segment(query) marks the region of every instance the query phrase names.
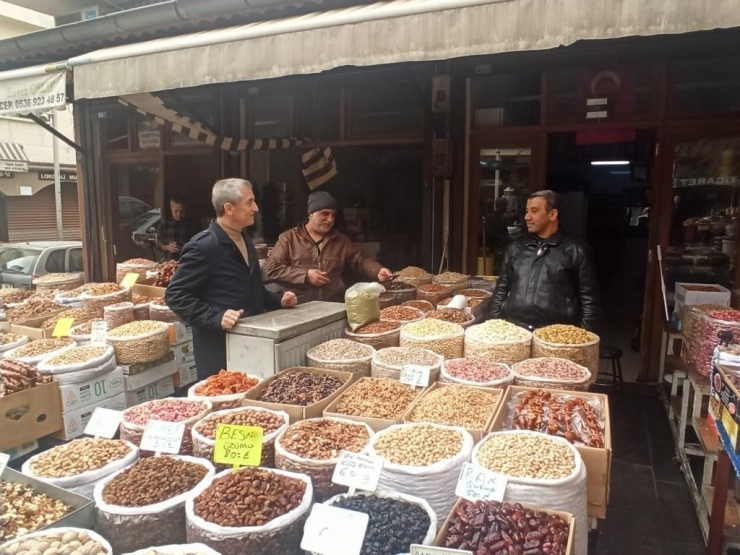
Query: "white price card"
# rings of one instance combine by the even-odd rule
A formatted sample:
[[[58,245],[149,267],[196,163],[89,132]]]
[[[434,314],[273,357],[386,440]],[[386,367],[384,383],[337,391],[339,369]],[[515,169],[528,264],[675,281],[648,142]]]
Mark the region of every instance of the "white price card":
[[[503,501],[508,481],[506,476],[492,472],[482,467],[466,462],[462,467],[455,492],[456,495],[470,501]]]
[[[452,549],[451,548],[427,546],[415,544],[410,546],[410,555],[473,555],[472,551]]]
[[[91,344],[106,344],[107,338],[107,322],[103,321],[96,321],[91,324]]]
[[[185,423],[174,423],[156,420],[149,420],[144,430],[140,446],[140,450],[153,451],[157,453],[166,453],[175,454],[179,453],[180,448],[185,430]]]
[[[99,407],[94,410],[94,411],[84,431],[86,435],[111,439],[115,436],[122,420],[123,413],[120,411]]]
[[[300,546],[303,550],[321,555],[360,555],[370,517],[364,513],[344,509],[328,505],[314,504],[310,515],[304,527],[304,534]]]
[[[335,484],[349,487],[351,492],[356,489],[371,492],[375,492],[377,488],[383,465],[383,459],[376,456],[364,455],[346,451],[342,451],[336,465],[331,481]]]
[[[10,460],[10,455],[5,453],[0,453],[0,476],[2,475],[7,465]]]
[[[403,364],[400,376],[400,382],[406,384],[416,387],[416,386],[427,387],[429,383],[430,375],[430,368],[426,366],[411,364]]]

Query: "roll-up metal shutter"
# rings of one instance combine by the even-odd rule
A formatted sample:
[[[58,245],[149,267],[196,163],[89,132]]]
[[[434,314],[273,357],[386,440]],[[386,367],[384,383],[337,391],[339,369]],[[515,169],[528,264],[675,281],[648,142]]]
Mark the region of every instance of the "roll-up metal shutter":
[[[8,233],[10,242],[45,240],[57,240],[54,191],[54,185],[44,188],[32,196],[17,196],[7,197]]]
[[[76,183],[67,182],[61,184],[62,211],[63,229],[63,236],[64,240],[81,240],[81,229],[79,203]]]

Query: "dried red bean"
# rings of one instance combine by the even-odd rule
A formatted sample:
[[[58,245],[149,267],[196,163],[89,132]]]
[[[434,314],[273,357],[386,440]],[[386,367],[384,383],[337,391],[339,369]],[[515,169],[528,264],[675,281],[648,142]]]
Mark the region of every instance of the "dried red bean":
[[[479,359],[455,359],[444,362],[445,371],[452,377],[464,380],[476,382],[488,382],[502,380],[510,376],[512,372],[506,365],[490,361]]]
[[[123,414],[123,421],[134,425],[145,426],[149,420],[158,420],[170,422],[182,422],[190,419],[206,411],[208,407],[204,402],[181,399],[162,399],[151,401],[126,409]]]

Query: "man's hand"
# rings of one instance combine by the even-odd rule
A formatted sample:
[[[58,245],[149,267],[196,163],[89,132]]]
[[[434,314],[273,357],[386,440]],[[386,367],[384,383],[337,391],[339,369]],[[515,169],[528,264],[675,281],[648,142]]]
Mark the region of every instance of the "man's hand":
[[[330,281],[325,272],[320,271],[318,270],[312,269],[308,270],[306,278],[309,283],[315,287],[321,287],[329,283]]]
[[[236,324],[240,318],[244,311],[242,310],[237,311],[233,310],[228,310],[224,313],[221,324],[222,329],[227,330],[231,330]]]
[[[175,242],[171,242],[171,243],[166,244],[161,247],[163,251],[172,253],[176,253],[180,252],[180,250],[178,246]]]
[[[393,276],[392,272],[386,268],[383,268],[379,271],[378,276],[378,280],[379,282],[383,282],[388,280],[392,278]]]
[[[281,300],[281,306],[284,308],[291,308],[296,306],[298,302],[296,295],[292,292],[288,291],[284,293],[284,294]]]

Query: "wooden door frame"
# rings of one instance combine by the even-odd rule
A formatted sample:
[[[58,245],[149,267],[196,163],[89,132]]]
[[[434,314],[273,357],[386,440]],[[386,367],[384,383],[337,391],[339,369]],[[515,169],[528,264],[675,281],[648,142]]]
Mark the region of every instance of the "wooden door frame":
[[[642,365],[638,381],[646,383],[653,383],[657,380],[665,317],[656,247],[660,245],[663,253],[667,251],[670,229],[670,221],[673,193],[673,178],[676,148],[679,144],[706,139],[714,139],[731,136],[740,136],[740,126],[737,122],[731,123],[706,122],[681,125],[666,126],[657,130],[657,153],[654,165],[656,179],[651,180],[651,210],[649,244],[650,251],[644,301],[642,344]]]
[[[514,148],[524,146],[530,147],[531,153],[532,177],[532,192],[543,188],[546,182],[547,162],[547,147],[548,135],[542,128],[521,130],[503,129],[470,135],[470,150],[468,160],[468,172],[469,177],[467,195],[467,220],[465,226],[464,271],[469,274],[475,274],[477,265],[477,238],[479,229],[480,213],[480,169],[479,164],[480,152],[483,149]]]

